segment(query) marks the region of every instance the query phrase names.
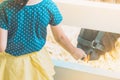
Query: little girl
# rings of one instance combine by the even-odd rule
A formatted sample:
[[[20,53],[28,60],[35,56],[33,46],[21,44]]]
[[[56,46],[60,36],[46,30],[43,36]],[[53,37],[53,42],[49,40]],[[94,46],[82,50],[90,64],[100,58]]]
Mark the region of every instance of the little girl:
[[[54,67],[48,54],[44,47],[45,42],[46,42],[47,29],[48,23],[51,27],[51,29],[55,38],[56,41],[64,48],[76,59],[80,59],[86,56],[83,50],[76,48],[72,45],[68,39],[64,34],[60,26],[61,20],[62,22],[62,17],[57,7],[53,1],[51,0],[5,0],[7,1],[3,1],[0,5],[0,80],[53,80],[54,71]]]

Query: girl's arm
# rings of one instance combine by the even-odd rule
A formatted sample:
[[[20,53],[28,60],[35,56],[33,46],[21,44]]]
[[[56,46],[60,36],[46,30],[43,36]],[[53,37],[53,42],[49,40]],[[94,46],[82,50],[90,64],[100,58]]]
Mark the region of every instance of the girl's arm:
[[[54,37],[57,42],[65,49],[73,56],[76,60],[81,59],[84,57],[86,57],[86,56],[85,52],[81,49],[74,47],[67,37],[66,36],[63,31],[61,27],[59,26],[51,26],[51,29]]]
[[[8,31],[1,28],[0,29],[0,52],[4,52],[6,48],[7,44],[7,39]]]

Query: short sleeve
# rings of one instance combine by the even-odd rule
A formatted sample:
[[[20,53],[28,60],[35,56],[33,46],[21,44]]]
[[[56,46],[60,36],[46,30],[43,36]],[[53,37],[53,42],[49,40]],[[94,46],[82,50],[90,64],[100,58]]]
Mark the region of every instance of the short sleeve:
[[[53,2],[52,1],[49,7],[50,9],[50,20],[49,24],[53,26],[55,26],[61,23],[62,19],[63,19],[62,15],[59,10],[55,3]]]
[[[0,28],[2,28],[6,30],[8,30],[8,25],[7,27],[8,22],[7,24],[7,19],[5,11],[1,8],[0,9]]]

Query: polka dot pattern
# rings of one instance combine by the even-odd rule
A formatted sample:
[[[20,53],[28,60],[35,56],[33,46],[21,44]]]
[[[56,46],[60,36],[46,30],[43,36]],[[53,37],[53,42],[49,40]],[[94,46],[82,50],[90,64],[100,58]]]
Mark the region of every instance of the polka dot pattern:
[[[62,21],[62,17],[59,11],[59,10],[55,4],[52,0],[44,0],[41,2],[37,4],[28,6],[27,5],[25,6],[20,10],[17,10],[19,9],[15,6],[9,4],[13,2],[8,0],[3,2],[0,7],[0,27],[4,29],[8,30],[8,40],[6,52],[12,54],[10,55],[19,56],[25,54],[31,53],[32,52],[39,51],[44,45],[46,41],[46,37],[47,33],[46,31],[48,24],[53,25],[53,26],[57,25]]]

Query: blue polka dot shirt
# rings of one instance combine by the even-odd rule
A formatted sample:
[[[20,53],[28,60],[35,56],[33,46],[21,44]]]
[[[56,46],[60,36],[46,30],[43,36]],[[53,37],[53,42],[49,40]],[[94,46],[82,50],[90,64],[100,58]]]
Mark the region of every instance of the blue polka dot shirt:
[[[48,24],[55,26],[59,24],[62,20],[62,18],[61,14],[58,9],[54,2],[51,0],[43,0],[39,3],[34,5],[27,5],[22,8],[23,9],[18,10],[17,8],[9,4],[13,1],[9,0],[7,1],[5,1],[0,4],[0,28],[7,30],[8,30],[8,38],[6,52],[12,55],[17,56],[18,56],[41,50],[44,45],[46,41],[46,38],[47,32],[46,32]]]

